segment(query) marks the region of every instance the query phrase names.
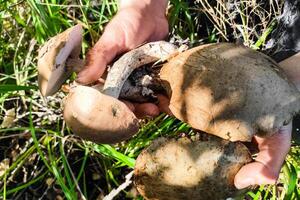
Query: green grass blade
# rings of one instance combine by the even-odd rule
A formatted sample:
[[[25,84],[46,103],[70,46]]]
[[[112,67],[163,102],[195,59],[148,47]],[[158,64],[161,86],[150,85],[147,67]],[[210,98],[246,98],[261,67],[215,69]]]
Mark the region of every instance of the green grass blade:
[[[48,173],[48,171],[45,172],[39,176],[31,180],[24,184],[18,186],[14,188],[7,191],[6,194],[8,195],[19,191],[27,188],[33,184],[43,179]],[[4,193],[0,193],[0,197],[5,197],[5,193],[3,192]]]
[[[25,86],[15,85],[7,84],[5,85],[0,85],[0,93],[4,93],[14,91],[21,91],[36,90],[39,88],[35,86]]]
[[[103,155],[111,157],[121,162],[131,168],[133,168],[135,164],[135,160],[134,159],[127,156],[121,153],[116,150],[111,146],[106,144],[93,144],[92,143],[91,148],[98,153],[103,154]]]
[[[283,167],[283,170],[284,174],[286,177],[287,185],[286,183],[287,188],[286,193],[284,197],[284,200],[288,200],[292,199],[292,196],[294,191],[296,187],[297,181],[297,173],[295,168],[292,164],[288,165],[287,162],[286,162]]]

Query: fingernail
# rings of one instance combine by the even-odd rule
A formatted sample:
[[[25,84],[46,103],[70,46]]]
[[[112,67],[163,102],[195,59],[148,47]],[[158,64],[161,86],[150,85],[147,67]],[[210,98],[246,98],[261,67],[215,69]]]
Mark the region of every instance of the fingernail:
[[[244,178],[246,179],[238,180],[235,182],[235,186],[237,189],[241,189],[251,186],[255,184],[255,180],[252,178]]]

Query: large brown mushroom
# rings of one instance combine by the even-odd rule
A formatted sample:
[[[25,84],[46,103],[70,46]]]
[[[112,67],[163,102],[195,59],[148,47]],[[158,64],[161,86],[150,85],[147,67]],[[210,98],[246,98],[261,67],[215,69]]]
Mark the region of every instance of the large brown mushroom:
[[[186,122],[195,128],[218,136],[233,141],[251,141],[253,135],[257,133],[262,136],[270,135],[277,132],[279,128],[288,123],[292,118],[300,109],[300,93],[294,85],[289,80],[281,68],[272,59],[265,55],[249,48],[238,45],[227,43],[205,45],[193,48],[173,58],[162,67],[160,75],[170,98],[170,108],[173,114],[179,119]]]

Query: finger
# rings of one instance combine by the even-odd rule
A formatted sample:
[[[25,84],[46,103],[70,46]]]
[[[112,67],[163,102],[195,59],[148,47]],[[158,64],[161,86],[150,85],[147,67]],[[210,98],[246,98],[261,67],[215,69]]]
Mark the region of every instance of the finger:
[[[161,17],[163,18],[159,18],[157,22],[155,23],[159,24],[159,28],[157,28],[155,32],[153,32],[155,33],[151,35],[150,34],[149,41],[155,41],[160,40],[167,37],[169,32],[169,26],[168,22],[165,17]]]
[[[173,116],[173,115],[169,107],[169,103],[170,103],[168,98],[166,96],[162,95],[158,94],[160,95],[157,95],[158,101],[158,105],[157,105],[161,113],[162,112],[167,113],[169,115]]]
[[[101,49],[100,45],[98,45],[89,50],[89,51],[86,58],[86,64],[82,71],[78,74],[77,78],[77,82],[81,83],[82,84],[89,84],[94,82],[101,77],[105,70],[107,65],[110,61],[111,60],[106,58],[105,53],[100,50]],[[116,53],[111,51],[107,54],[113,55]]]
[[[113,19],[111,23],[107,25],[107,26],[102,36],[92,49],[91,48],[87,54],[86,60],[86,64],[84,68],[78,75],[77,80],[79,83],[86,84],[92,83],[102,76],[105,70],[107,65],[114,59],[116,55],[126,50],[124,44],[122,35],[116,27],[116,20],[118,19]]]
[[[270,137],[266,138],[257,137],[255,138],[258,145],[259,152],[254,162],[246,165],[242,167],[238,173],[236,174],[234,182],[236,187],[240,189],[247,187],[251,185],[270,184],[274,184],[278,178],[280,170],[287,154],[290,148],[291,142],[291,137],[292,125],[291,123],[281,128],[278,133],[275,134]]]
[[[160,113],[158,108],[155,104],[151,103],[141,103],[143,104],[134,103],[135,111],[134,110],[135,115],[139,118],[154,117],[158,115],[160,114],[158,113]]]
[[[135,107],[134,106],[131,102],[123,100],[122,99],[123,104],[124,102],[126,106],[133,112],[135,111]]]

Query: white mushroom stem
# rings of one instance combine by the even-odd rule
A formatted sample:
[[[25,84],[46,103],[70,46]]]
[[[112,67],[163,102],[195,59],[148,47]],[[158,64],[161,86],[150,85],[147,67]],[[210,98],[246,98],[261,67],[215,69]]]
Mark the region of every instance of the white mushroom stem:
[[[279,65],[284,71],[288,77],[290,81],[294,83],[298,90],[300,91],[300,52],[286,59],[279,63]]]
[[[122,87],[124,83],[130,75],[132,71],[141,66],[160,60],[166,60],[170,56],[177,52],[177,47],[170,43],[163,41],[154,42],[148,43],[137,48],[125,54],[119,59],[114,63],[108,74],[105,84],[103,88],[103,93],[110,96],[117,98],[119,97]]]

